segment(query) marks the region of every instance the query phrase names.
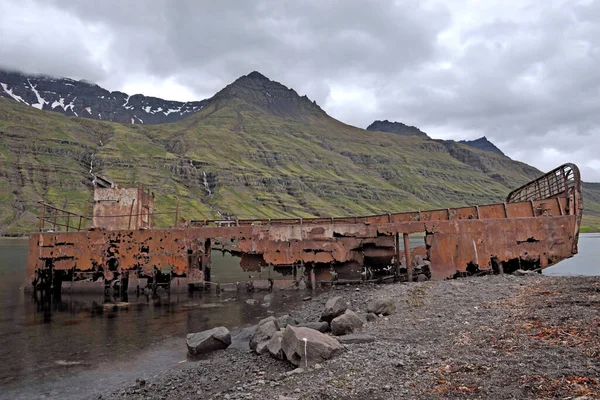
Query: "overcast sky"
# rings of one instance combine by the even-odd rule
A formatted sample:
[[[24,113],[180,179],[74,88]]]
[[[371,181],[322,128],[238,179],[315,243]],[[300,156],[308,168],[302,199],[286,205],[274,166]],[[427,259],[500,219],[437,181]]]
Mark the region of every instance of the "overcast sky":
[[[93,81],[108,89],[155,96],[175,100],[197,100],[207,98],[238,77],[255,70],[313,99],[335,118],[363,128],[378,118],[414,124],[435,138],[466,139],[487,136],[509,156],[546,170],[572,160],[580,165],[584,180],[600,182],[600,1],[567,0],[454,0],[439,1],[277,0],[233,1],[195,0],[0,0],[0,66]]]

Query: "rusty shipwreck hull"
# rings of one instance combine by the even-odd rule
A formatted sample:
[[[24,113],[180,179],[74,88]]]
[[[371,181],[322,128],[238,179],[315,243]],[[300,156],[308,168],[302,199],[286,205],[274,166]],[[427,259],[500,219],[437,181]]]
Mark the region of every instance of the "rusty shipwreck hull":
[[[210,280],[210,253],[216,241],[241,258],[243,268],[254,269],[264,266],[302,268],[313,281],[330,281],[336,279],[367,279],[379,274],[402,280],[431,279],[437,280],[489,271],[508,272],[520,268],[525,269],[544,268],[576,254],[581,214],[583,209],[579,171],[575,165],[566,164],[512,192],[504,203],[426,211],[395,213],[364,217],[268,220],[197,221],[187,225],[166,229],[94,229],[71,232],[39,232],[31,235],[27,267],[32,287],[78,291],[118,287],[121,291],[161,286],[171,290],[186,290],[192,285],[201,285]],[[410,245],[417,239],[421,245]]]

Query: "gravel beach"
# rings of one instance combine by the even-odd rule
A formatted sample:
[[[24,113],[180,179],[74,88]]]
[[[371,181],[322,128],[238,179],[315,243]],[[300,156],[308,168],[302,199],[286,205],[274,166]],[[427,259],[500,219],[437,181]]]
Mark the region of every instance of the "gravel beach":
[[[600,277],[551,277],[534,274],[525,276],[499,275],[436,282],[402,283],[383,285],[364,285],[332,288],[290,310],[289,314],[302,322],[317,321],[327,299],[334,295],[344,297],[352,310],[365,318],[367,302],[377,298],[392,297],[396,302],[396,313],[365,323],[362,332],[377,337],[372,343],[347,344],[344,353],[323,363],[300,371],[288,362],[275,360],[268,355],[258,355],[240,346],[212,352],[200,360],[187,360],[177,367],[149,379],[132,382],[130,387],[111,394],[109,398],[160,399],[393,399],[402,398],[427,399],[449,398],[516,399],[600,399]],[[182,355],[185,351],[185,341],[182,340]]]

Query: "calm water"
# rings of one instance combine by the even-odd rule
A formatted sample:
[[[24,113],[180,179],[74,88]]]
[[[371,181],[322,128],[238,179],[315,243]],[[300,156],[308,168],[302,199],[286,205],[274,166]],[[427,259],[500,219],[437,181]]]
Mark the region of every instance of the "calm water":
[[[0,239],[0,361],[0,398],[82,398],[82,388],[88,397],[94,397],[133,382],[137,378],[148,378],[173,366],[184,367],[190,363],[186,358],[185,334],[223,325],[232,330],[253,324],[269,315],[280,315],[292,304],[300,301],[304,293],[294,291],[276,292],[269,308],[260,305],[266,293],[261,291],[251,295],[225,292],[218,296],[213,293],[175,294],[154,299],[150,296],[129,296],[127,305],[119,304],[117,299],[101,295],[63,295],[61,301],[42,304],[23,291],[28,240]],[[218,282],[246,281],[249,274],[239,269],[239,259],[213,251],[213,279]],[[256,279],[269,277],[269,271],[252,274]],[[256,305],[249,305],[244,301],[251,296],[260,302]],[[272,278],[282,277],[271,270]]]
[[[41,304],[23,292],[21,286],[25,279],[24,269],[27,251],[27,240],[0,239],[0,361],[0,398],[79,398],[83,396],[94,397],[130,383],[137,378],[148,378],[170,367],[184,368],[191,363],[186,361],[185,334],[223,325],[232,329],[247,326],[270,314],[268,309],[277,315],[282,314],[286,307],[300,301],[303,292],[276,292],[270,307],[245,304],[246,294],[237,299],[235,293],[223,293],[219,296],[204,293],[176,294],[159,298],[129,296],[129,305],[121,306],[115,300],[102,295],[64,296],[59,303]],[[549,275],[600,275],[600,234],[587,234],[580,237],[579,254],[543,271]],[[247,279],[248,274],[242,272],[236,259],[213,252],[213,279],[222,282]],[[265,293],[257,293],[252,296],[262,303]],[[269,271],[260,274],[263,279],[269,277]]]

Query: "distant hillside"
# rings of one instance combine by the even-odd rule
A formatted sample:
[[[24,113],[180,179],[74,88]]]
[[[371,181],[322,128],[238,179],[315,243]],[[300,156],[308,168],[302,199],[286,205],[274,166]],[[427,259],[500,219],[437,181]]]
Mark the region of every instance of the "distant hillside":
[[[331,118],[317,104],[256,72],[240,78],[206,101],[202,109],[177,122],[157,125],[122,124],[62,115],[54,112],[42,111],[12,99],[0,98],[0,233],[11,235],[33,231],[37,228],[38,200],[44,199],[60,207],[83,213],[85,201],[92,198],[91,173],[107,176],[122,186],[143,184],[157,194],[157,212],[175,211],[176,197],[180,199],[180,215],[187,219],[301,217],[359,215],[496,202],[503,200],[509,191],[540,174],[535,168],[509,158],[455,142],[373,131],[369,133]],[[170,226],[174,216],[160,214],[155,220],[159,226]]]

